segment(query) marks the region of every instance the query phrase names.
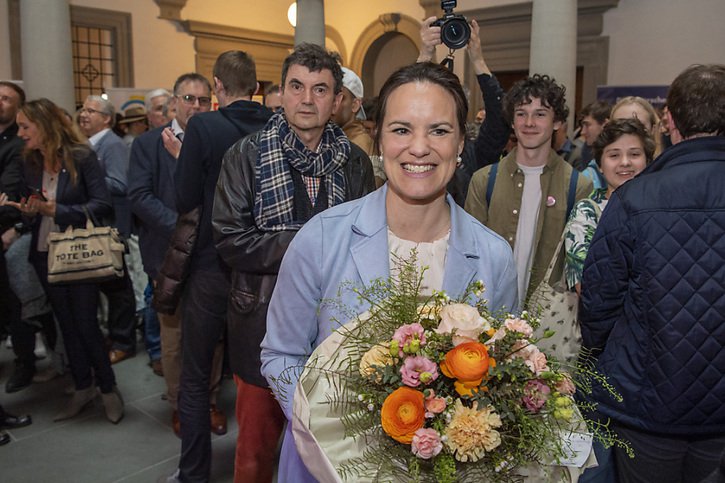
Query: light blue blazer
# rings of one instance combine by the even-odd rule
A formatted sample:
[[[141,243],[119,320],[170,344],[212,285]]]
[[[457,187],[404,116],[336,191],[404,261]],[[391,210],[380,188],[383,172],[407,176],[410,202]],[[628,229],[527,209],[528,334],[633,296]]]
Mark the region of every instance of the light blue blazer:
[[[359,286],[366,285],[377,278],[387,278],[389,274],[388,238],[385,202],[387,191],[386,185],[366,197],[331,208],[309,220],[294,238],[283,259],[267,315],[267,332],[262,344],[262,372],[277,395],[286,416],[291,422],[292,396],[295,390],[294,383],[281,388],[277,379],[286,368],[303,366],[315,348],[342,324],[348,322],[351,314],[361,313],[369,308],[358,301],[356,295],[348,290],[337,293],[342,282],[351,282]],[[517,292],[516,271],[510,244],[470,216],[447,195],[447,201],[451,211],[451,229],[444,270],[443,288],[452,299],[460,296],[471,282],[481,279],[485,284],[486,290],[482,297],[489,301],[489,309],[495,311],[502,308],[512,311],[516,310]],[[279,482],[314,481],[297,455],[289,423],[280,458]],[[339,296],[343,305],[353,311],[343,314],[335,304],[320,304],[325,299],[335,299]]]

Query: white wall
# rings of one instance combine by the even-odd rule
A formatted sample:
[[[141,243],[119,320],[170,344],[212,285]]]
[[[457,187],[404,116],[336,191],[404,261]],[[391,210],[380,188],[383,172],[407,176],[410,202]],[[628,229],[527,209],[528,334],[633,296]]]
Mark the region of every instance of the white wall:
[[[608,79],[608,85],[669,85],[676,76],[689,65],[696,63],[725,63],[725,0],[620,0],[618,7],[605,13],[603,34],[610,36],[610,49]]]
[[[135,88],[148,89],[160,87],[171,89],[176,78],[183,73],[193,71],[195,67],[193,44],[193,38],[179,29],[174,22],[158,19],[159,8],[152,0],[126,0],[122,2],[105,0],[69,0],[72,5],[105,9],[132,13],[132,30]]]

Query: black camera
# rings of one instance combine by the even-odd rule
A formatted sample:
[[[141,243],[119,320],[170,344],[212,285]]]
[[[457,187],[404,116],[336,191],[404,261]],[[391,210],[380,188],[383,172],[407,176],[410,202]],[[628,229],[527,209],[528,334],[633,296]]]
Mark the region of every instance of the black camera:
[[[470,27],[464,15],[454,14],[453,10],[457,5],[457,0],[441,0],[441,7],[444,11],[444,15],[431,24],[441,27],[441,39],[443,43],[451,49],[460,49],[466,46],[470,38],[471,32]]]

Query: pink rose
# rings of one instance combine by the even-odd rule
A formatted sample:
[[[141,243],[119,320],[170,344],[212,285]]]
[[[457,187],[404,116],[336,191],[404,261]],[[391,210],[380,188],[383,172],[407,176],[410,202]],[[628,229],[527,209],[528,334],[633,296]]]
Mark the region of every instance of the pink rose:
[[[420,428],[415,433],[412,440],[411,449],[412,453],[416,456],[423,459],[430,459],[436,456],[441,452],[443,445],[440,436],[437,431],[431,428]]]
[[[518,340],[514,345],[512,349],[514,351],[511,357],[517,357],[523,359],[527,367],[537,376],[544,372],[549,370],[548,363],[546,355],[539,350],[535,345],[525,340]]]
[[[514,319],[506,319],[504,323],[504,327],[512,332],[517,332],[528,338],[533,335],[533,330],[531,326],[525,321],[521,319],[516,318]]]
[[[533,373],[537,376],[544,372],[549,370],[546,357],[539,349],[532,345],[531,345],[526,358],[525,363]]]
[[[432,361],[422,356],[412,356],[406,358],[400,370],[403,383],[408,386],[413,387],[418,387],[421,383],[428,384],[438,378],[438,369],[436,364]]]
[[[403,357],[404,353],[409,351],[412,352],[417,352],[417,350],[411,350],[411,343],[414,349],[416,345],[419,347],[425,344],[426,340],[424,333],[424,329],[421,324],[417,323],[412,324],[407,324],[400,327],[395,331],[392,339],[398,342],[399,352],[399,356]],[[407,344],[408,351],[404,350]]]
[[[427,418],[433,418],[437,414],[439,414],[443,412],[447,406],[445,398],[435,396],[435,392],[431,389],[429,389],[430,394],[426,397],[424,402],[426,411],[425,416]]]
[[[524,394],[522,401],[526,408],[533,413],[538,413],[548,399],[551,389],[540,380],[529,380],[524,387]]]
[[[567,375],[563,375],[562,379],[556,383],[555,388],[556,391],[563,395],[572,395],[576,392],[576,388],[571,378]]]
[[[456,346],[466,342],[478,341],[479,336],[485,331],[491,328],[487,320],[483,318],[475,307],[465,304],[454,303],[447,305],[442,308],[440,313],[441,321],[435,332],[439,334],[455,334],[452,339],[453,344]]]

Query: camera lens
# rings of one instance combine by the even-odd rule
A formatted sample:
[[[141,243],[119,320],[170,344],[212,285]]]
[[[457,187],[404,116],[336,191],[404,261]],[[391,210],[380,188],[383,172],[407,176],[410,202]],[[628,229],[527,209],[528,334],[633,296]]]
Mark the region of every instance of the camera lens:
[[[445,22],[441,29],[441,39],[445,45],[452,49],[459,49],[465,47],[469,41],[471,32],[468,24],[464,18],[451,18]]]

